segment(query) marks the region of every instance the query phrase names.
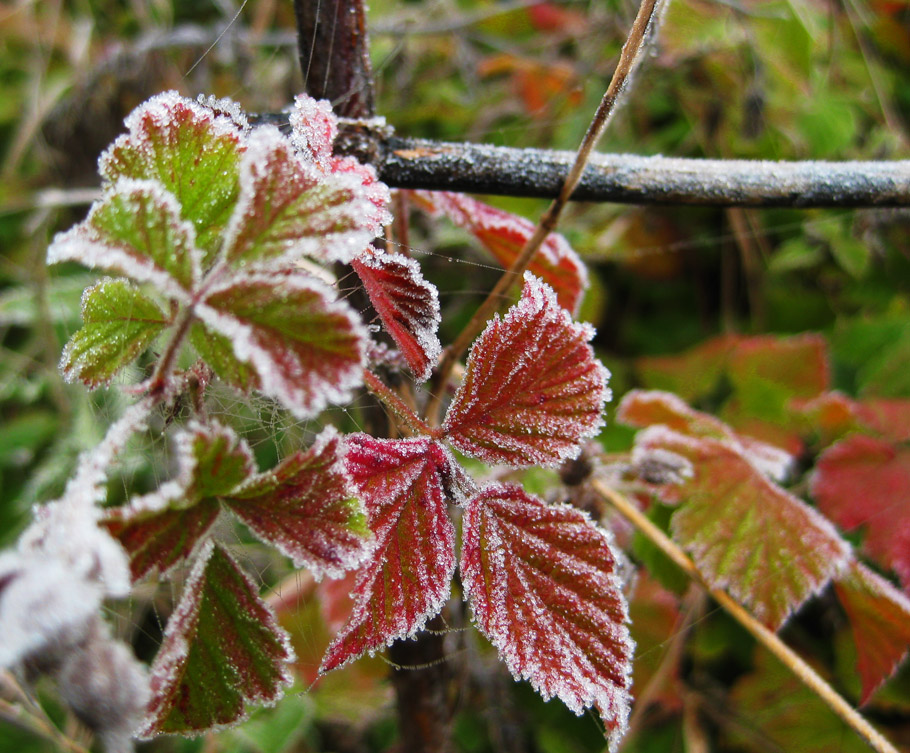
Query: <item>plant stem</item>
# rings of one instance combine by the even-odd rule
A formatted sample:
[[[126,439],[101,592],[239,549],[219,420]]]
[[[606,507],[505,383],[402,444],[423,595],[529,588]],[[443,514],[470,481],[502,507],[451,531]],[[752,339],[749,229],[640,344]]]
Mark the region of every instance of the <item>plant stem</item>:
[[[651,24],[664,0],[642,0],[610,82],[577,152],[574,163],[557,197],[543,215],[517,258],[501,277],[469,321],[446,351],[434,378],[425,414],[432,425],[437,423],[441,396],[448,381],[453,367],[498,307],[508,290],[524,273],[544,241],[555,228],[565,206],[580,180],[590,155],[609,123],[621,95],[625,89],[639,59]]]
[[[898,753],[897,749],[881,734],[800,657],[775,634],[761,623],[724,591],[711,587],[685,552],[668,537],[626,498],[599,479],[593,479],[591,485],[597,492],[687,574],[692,579],[702,585],[717,603],[781,661],[811,690],[815,693],[847,724],[852,728],[878,753]]]
[[[376,375],[368,369],[363,369],[364,380],[368,389],[412,429],[416,433],[438,437],[440,432],[431,428],[412,411],[401,398]]]

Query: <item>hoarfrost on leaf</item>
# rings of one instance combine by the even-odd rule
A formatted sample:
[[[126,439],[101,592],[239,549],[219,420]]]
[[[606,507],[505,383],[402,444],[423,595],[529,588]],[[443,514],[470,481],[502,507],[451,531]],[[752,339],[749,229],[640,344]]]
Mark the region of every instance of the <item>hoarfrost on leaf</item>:
[[[610,373],[595,357],[589,342],[594,333],[592,326],[573,322],[567,312],[559,306],[551,289],[527,272],[522,297],[502,318],[495,316],[471,348],[464,378],[446,415],[443,428],[452,444],[463,452],[489,463],[503,463],[518,467],[535,465],[552,466],[578,453],[584,439],[594,436],[603,424],[602,411],[611,394],[606,384]]]
[[[460,572],[476,623],[490,639],[515,678],[528,680],[546,701],[556,696],[577,714],[595,705],[610,733],[612,748],[624,734],[629,712],[633,643],[629,635],[627,606],[617,574],[617,558],[608,535],[579,510],[568,505],[549,505],[513,484],[491,484],[467,502],[463,523],[463,543]]]

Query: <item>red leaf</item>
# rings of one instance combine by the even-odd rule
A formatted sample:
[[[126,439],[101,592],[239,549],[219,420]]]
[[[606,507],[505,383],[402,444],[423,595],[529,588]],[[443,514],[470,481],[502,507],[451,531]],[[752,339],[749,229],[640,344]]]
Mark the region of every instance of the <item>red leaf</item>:
[[[616,421],[634,427],[643,428],[654,425],[662,425],[676,432],[695,437],[703,437],[718,440],[739,451],[767,476],[776,480],[784,479],[792,464],[792,457],[785,451],[752,438],[735,433],[728,425],[711,415],[692,409],[674,394],[658,391],[631,390],[623,398],[617,410]]]
[[[595,435],[602,424],[602,410],[609,393],[606,383],[610,373],[595,358],[589,342],[594,332],[591,326],[573,322],[567,312],[558,305],[552,290],[527,273],[522,298],[503,318],[494,317],[471,348],[463,383],[456,394],[446,416],[443,428],[456,448],[489,463],[505,463],[518,467],[537,465],[554,466],[564,459],[576,455],[583,439]]]
[[[659,487],[659,494],[665,502],[682,504],[670,520],[673,537],[690,553],[699,569],[713,587],[725,588],[739,601],[752,609],[756,617],[772,628],[778,628],[791,612],[825,585],[850,557],[850,551],[830,523],[816,511],[763,476],[741,452],[726,444],[712,439],[689,437],[658,426],[639,433],[636,446],[669,450],[689,460],[694,468],[694,477],[680,485]]]
[[[484,203],[467,195],[448,192],[417,191],[412,193],[418,205],[436,215],[444,214],[455,224],[473,233],[504,269],[509,269],[535,230],[535,224],[526,219]],[[584,264],[562,235],[553,232],[546,239],[527,269],[555,290],[560,305],[574,315],[588,286],[587,272]]]
[[[437,333],[441,318],[436,288],[425,280],[416,261],[399,254],[390,254],[371,248],[352,261],[352,266],[360,278],[386,330],[398,346],[418,382],[427,380],[440,355],[441,348]]]
[[[202,552],[185,586],[180,602],[168,621],[163,643],[151,668],[151,698],[146,721],[139,733],[143,738],[170,732],[192,736],[209,731],[212,727],[239,723],[248,715],[250,703],[275,703],[291,680],[286,666],[295,659],[288,636],[278,624],[270,608],[260,599],[256,586],[225,550],[209,541]]]
[[[892,568],[898,573],[906,591],[910,588],[910,505],[907,500],[910,487],[910,448],[894,445],[884,440],[860,435],[853,435],[831,447],[820,456],[811,483],[811,491],[820,509],[845,530],[849,531],[861,526],[865,527],[864,549],[886,567]]]
[[[615,742],[623,735],[630,704],[629,690],[633,646],[627,627],[627,607],[616,572],[616,560],[608,535],[577,509],[567,505],[548,505],[515,485],[492,484],[467,503],[463,524],[463,546],[460,571],[476,622],[493,643],[515,678],[528,680],[546,700],[556,696],[578,715],[589,706],[597,707]]]
[[[455,461],[441,445],[427,438],[380,440],[364,434],[355,434],[347,438],[346,467],[364,502],[377,544],[372,559],[359,571],[354,591],[355,607],[350,619],[331,644],[320,669],[327,672],[362,655],[384,647],[396,639],[411,636],[439,611],[449,596],[451,578],[455,568],[454,529],[447,515],[446,485]]]
[[[269,472],[259,475],[221,499],[261,540],[271,544],[294,561],[295,566],[309,568],[318,579],[325,573],[334,579],[361,563],[369,550],[370,534],[362,504],[355,496],[343,471],[341,438],[329,427],[322,432],[308,451],[294,453]]]
[[[330,403],[343,403],[349,399],[352,389],[361,384],[366,334],[355,312],[345,302],[333,300],[334,293],[313,278],[301,273],[284,274],[247,270],[211,287],[205,302],[196,306],[196,313],[207,326],[230,340],[236,359],[254,367],[261,391],[276,398],[297,416],[303,418],[317,413]]]
[[[862,681],[861,705],[866,703],[878,687],[891,676],[910,648],[910,601],[888,581],[857,562],[852,562],[850,566],[834,583],[836,592],[848,616],[853,633],[857,652],[857,669]]]

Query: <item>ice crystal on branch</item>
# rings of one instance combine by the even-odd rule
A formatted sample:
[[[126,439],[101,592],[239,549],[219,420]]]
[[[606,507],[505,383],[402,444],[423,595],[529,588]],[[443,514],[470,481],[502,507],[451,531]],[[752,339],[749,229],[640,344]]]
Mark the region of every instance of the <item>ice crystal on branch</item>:
[[[527,679],[546,700],[556,696],[578,715],[589,706],[596,706],[615,743],[623,736],[629,711],[633,645],[627,628],[627,607],[616,572],[616,560],[608,535],[578,510],[568,505],[548,505],[514,485],[493,484],[466,503],[460,571],[476,622],[496,647],[515,678]]]
[[[535,465],[554,466],[566,458],[577,454],[582,440],[594,435],[602,425],[602,411],[610,392],[606,385],[609,373],[595,357],[589,342],[595,332],[591,326],[573,322],[567,312],[559,306],[551,289],[532,275],[526,274],[522,298],[501,319],[496,315],[471,348],[464,378],[447,413],[443,428],[455,447],[488,463],[503,463],[518,467]]]
[[[440,610],[449,595],[451,578],[455,568],[455,532],[447,513],[447,489],[455,461],[443,447],[429,438],[382,440],[361,433],[347,437],[346,468],[365,505],[375,540],[375,551],[370,561],[359,571],[353,595],[355,602],[353,614],[329,647],[320,670],[326,672],[368,652],[383,648],[395,639],[412,635]]]
[[[386,330],[398,346],[418,382],[427,380],[441,353],[441,347],[437,333],[441,318],[437,290],[423,278],[419,264],[414,260],[399,254],[391,254],[371,248],[352,261],[352,266],[360,278]]]

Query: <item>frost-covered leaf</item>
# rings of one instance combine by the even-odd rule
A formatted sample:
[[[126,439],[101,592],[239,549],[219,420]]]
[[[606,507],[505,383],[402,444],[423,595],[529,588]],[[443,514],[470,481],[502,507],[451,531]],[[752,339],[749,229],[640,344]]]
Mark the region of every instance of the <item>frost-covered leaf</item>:
[[[427,380],[442,351],[437,332],[441,319],[437,289],[423,278],[418,262],[399,254],[391,254],[371,248],[352,261],[352,266],[362,281],[372,304],[379,315],[386,330],[399,347],[416,379],[421,382]]]
[[[467,195],[449,192],[417,191],[413,193],[419,205],[436,214],[444,214],[455,224],[471,232],[487,249],[504,269],[509,269],[535,230],[535,225],[526,219],[484,203]],[[552,233],[546,239],[528,267],[529,271],[549,285],[555,292],[559,305],[575,315],[588,284],[587,272],[584,264],[561,234]]]
[[[454,529],[447,514],[446,479],[452,475],[453,458],[442,446],[428,438],[393,440],[375,439],[362,433],[347,437],[346,468],[365,505],[375,540],[373,557],[358,573],[354,591],[355,607],[350,619],[331,643],[320,670],[325,673],[371,651],[381,649],[396,639],[413,635],[438,611],[449,596],[451,579],[455,568]]]
[[[200,253],[196,248],[196,235],[193,225],[181,218],[181,208],[174,197],[154,181],[122,179],[109,189],[101,200],[95,203],[86,220],[67,231],[57,235],[48,250],[47,259],[49,264],[65,261],[75,261],[86,266],[118,273],[137,281],[153,283],[162,293],[182,302],[189,301],[189,293],[200,276]]]
[[[852,561],[849,568],[834,581],[835,590],[848,616],[854,637],[857,654],[857,669],[862,681],[861,705],[866,703],[878,687],[891,676],[910,649],[910,601],[888,581],[861,564]]]
[[[148,347],[168,323],[168,319],[155,302],[126,280],[105,279],[84,290],[82,302],[83,327],[72,336],[64,348],[61,360],[61,371],[68,381],[79,380],[91,387],[96,387],[107,383],[122,368],[130,363]]]
[[[99,170],[103,178],[113,183],[122,177],[155,180],[176,198],[184,218],[195,226],[199,245],[207,254],[206,262],[210,261],[221,242],[221,235],[236,202],[239,190],[239,164],[244,145],[244,132],[233,116],[182,97],[177,92],[171,91],[157,95],[136,108],[125,121],[129,133],[120,136],[99,159]]]
[[[236,356],[229,338],[212,330],[199,322],[194,322],[190,330],[189,340],[200,357],[212,370],[216,376],[228,384],[244,393],[260,388],[260,381],[255,370],[250,364],[240,361]]]
[[[180,602],[168,621],[163,643],[151,667],[151,699],[146,720],[139,733],[143,738],[165,733],[196,735],[215,727],[235,724],[247,717],[251,703],[275,703],[292,680],[286,667],[294,658],[288,637],[259,595],[255,583],[221,547],[208,541],[185,585]]]
[[[624,733],[629,710],[633,645],[627,628],[627,607],[616,572],[616,559],[608,535],[577,509],[568,505],[548,505],[516,485],[492,484],[467,503],[463,524],[463,545],[460,570],[476,623],[494,644],[514,677],[528,680],[545,699],[557,697],[577,714],[596,705],[615,743]]]
[[[324,574],[336,578],[362,562],[369,551],[370,532],[363,506],[350,487],[342,465],[342,439],[332,428],[327,427],[307,452],[296,452],[288,457],[272,470],[252,478],[223,499],[224,503],[261,539],[293,559],[295,566],[308,568],[319,578]]]
[[[772,479],[779,480],[785,478],[792,464],[793,458],[783,450],[747,436],[735,433],[728,425],[711,415],[691,408],[674,394],[658,391],[631,390],[624,396],[617,409],[616,421],[639,429],[654,425],[663,425],[679,433],[695,437],[704,437],[718,440],[741,452],[760,470]]]
[[[660,498],[669,503],[681,503],[671,520],[672,536],[691,554],[700,571],[713,587],[725,588],[740,602],[750,607],[758,619],[775,629],[802,603],[826,584],[849,559],[851,553],[830,522],[813,509],[765,477],[740,451],[719,440],[682,435],[659,425],[639,433],[635,443],[648,448],[660,447],[685,457],[693,464],[694,476],[683,485],[659,487]]]
[[[331,103],[326,100],[316,100],[304,93],[295,97],[294,108],[290,116],[291,140],[294,146],[303,157],[316,166],[323,172],[328,172],[331,168],[333,143],[337,135],[337,118],[332,110]]]
[[[303,254],[321,261],[349,261],[366,247],[387,219],[386,210],[373,202],[363,184],[365,177],[355,172],[325,173],[295,150],[289,139],[273,126],[263,126],[253,131],[240,164],[240,196],[226,232],[224,241],[226,258],[232,263],[278,258],[292,259]]]
[[[827,449],[819,458],[811,482],[811,491],[820,509],[847,532],[862,526],[865,532],[863,544],[865,551],[886,567],[895,569],[906,591],[910,589],[910,466],[910,448],[869,436],[853,435]]]
[[[127,506],[110,509],[104,521],[108,529],[120,542],[129,554],[132,578],[136,581],[155,571],[164,574],[177,563],[188,557],[198,542],[214,524],[220,508],[215,497],[228,494],[252,475],[254,468],[250,449],[231,429],[219,425],[192,423],[188,430],[177,435],[174,442],[179,473],[174,480],[164,483],[153,493],[132,499]]]
[[[254,368],[260,391],[277,399],[297,416],[303,418],[317,413],[330,403],[343,403],[350,398],[351,390],[361,383],[365,354],[366,334],[355,312],[345,302],[333,300],[333,292],[314,279],[302,273],[271,273],[259,272],[240,273],[212,287],[204,303],[197,306],[196,311],[207,327],[230,340],[237,360]]]
[[[501,319],[496,315],[472,346],[464,378],[447,413],[443,427],[453,445],[463,452],[489,463],[504,463],[519,467],[534,465],[553,466],[578,452],[582,440],[595,434],[601,426],[603,406],[611,394],[606,385],[609,373],[595,357],[589,342],[594,333],[592,326],[573,322],[567,312],[559,306],[551,289],[527,273],[521,300]]]

